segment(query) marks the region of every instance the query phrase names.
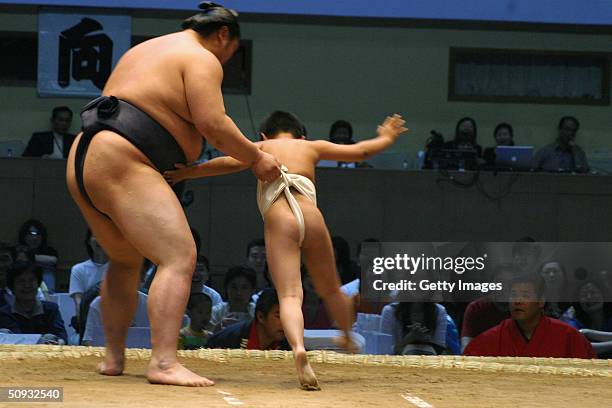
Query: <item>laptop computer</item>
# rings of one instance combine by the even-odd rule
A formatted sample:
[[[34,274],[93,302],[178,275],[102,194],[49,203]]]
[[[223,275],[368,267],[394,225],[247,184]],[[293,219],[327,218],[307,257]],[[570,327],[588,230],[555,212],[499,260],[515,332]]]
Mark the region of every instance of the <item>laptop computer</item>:
[[[495,150],[496,156],[495,167],[498,169],[521,170],[528,170],[532,169],[534,146],[497,146]]]

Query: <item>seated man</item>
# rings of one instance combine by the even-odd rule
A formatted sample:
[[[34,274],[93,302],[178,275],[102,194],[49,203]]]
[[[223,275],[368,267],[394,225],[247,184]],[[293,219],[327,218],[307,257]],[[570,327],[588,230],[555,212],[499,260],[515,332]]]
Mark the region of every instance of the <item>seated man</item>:
[[[199,292],[192,292],[189,299],[187,307],[187,314],[190,319],[190,324],[181,329],[179,335],[178,349],[194,349],[203,348],[212,332],[209,327],[211,315],[212,303],[210,296],[205,293]]]
[[[220,294],[213,288],[207,285],[210,279],[210,264],[208,259],[203,255],[199,255],[197,258],[195,269],[192,279],[191,294],[198,293],[206,294],[212,302],[212,306],[223,303],[223,300]]]
[[[23,154],[23,157],[39,157],[59,159],[66,159],[76,135],[69,133],[72,121],[73,114],[71,109],[65,106],[61,106],[53,109],[51,120],[52,130],[50,131],[33,133]]]
[[[271,286],[266,259],[266,248],[264,239],[253,239],[248,243],[246,253],[246,265],[252,268],[256,273],[256,279],[257,287],[256,285],[257,292]]]
[[[224,348],[266,350],[290,350],[289,346],[285,338],[280,318],[280,313],[278,297],[275,289],[265,289],[261,293],[258,299],[255,310],[255,318],[251,320],[247,320],[236,323],[215,334],[209,338],[206,347],[209,348]]]
[[[57,304],[50,302],[42,301],[37,298],[38,289],[42,281],[42,268],[36,264],[19,262],[15,264],[8,274],[7,285],[12,292],[14,297],[13,303],[0,308],[0,328],[10,329],[13,333],[32,334],[43,334],[42,342],[49,344],[67,344],[67,333]]]
[[[596,354],[587,339],[575,329],[559,320],[546,317],[543,312],[545,301],[545,283],[540,277],[517,277],[511,287],[511,298],[510,306],[511,318],[490,329],[472,340],[465,350],[463,355],[474,356],[548,357],[561,358],[581,358],[585,359],[596,358]]]
[[[570,116],[561,118],[558,127],[558,139],[553,143],[543,147],[536,153],[533,166],[535,170],[540,170],[550,172],[566,172],[587,173],[589,169],[586,155],[583,149],[576,144],[576,137],[579,127],[579,123],[577,119]]]
[[[108,268],[108,259],[104,251],[89,228],[86,234],[85,245],[88,256],[87,260],[77,264],[72,267],[70,275],[69,294],[74,301],[75,305],[75,321],[73,325],[78,329],[81,319],[80,312],[81,306],[81,302],[85,293],[102,281]]]

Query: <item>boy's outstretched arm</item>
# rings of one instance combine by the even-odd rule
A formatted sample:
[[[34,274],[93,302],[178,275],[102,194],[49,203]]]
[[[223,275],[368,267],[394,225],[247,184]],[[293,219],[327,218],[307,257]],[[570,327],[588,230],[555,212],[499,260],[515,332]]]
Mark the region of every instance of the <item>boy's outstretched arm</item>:
[[[319,160],[331,160],[347,162],[361,162],[377,154],[391,146],[397,139],[399,135],[409,130],[404,127],[405,122],[400,115],[395,114],[386,118],[382,124],[378,126],[377,137],[359,142],[352,145],[345,145],[335,144],[327,141],[319,140],[312,142],[315,146],[319,154]]]
[[[184,180],[223,175],[242,171],[249,168],[251,164],[241,162],[229,156],[222,156],[194,166],[186,166],[182,164],[175,164],[176,170],[164,171],[164,177],[171,186]]]

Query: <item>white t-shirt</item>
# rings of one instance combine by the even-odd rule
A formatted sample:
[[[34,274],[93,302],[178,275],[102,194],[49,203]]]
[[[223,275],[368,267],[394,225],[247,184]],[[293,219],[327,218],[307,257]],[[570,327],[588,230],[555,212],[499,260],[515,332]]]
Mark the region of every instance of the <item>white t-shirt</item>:
[[[108,262],[103,264],[97,264],[90,259],[75,265],[71,269],[69,289],[69,294],[72,298],[76,294],[83,294],[88,290],[104,279],[108,266]]]
[[[101,309],[101,298],[99,295],[91,302],[87,318],[85,330],[84,329],[83,341],[92,341],[93,329],[94,326],[103,326],[103,323]],[[147,311],[147,295],[141,292],[138,292],[138,303],[134,319],[131,326],[134,327],[150,327],[150,324]]]

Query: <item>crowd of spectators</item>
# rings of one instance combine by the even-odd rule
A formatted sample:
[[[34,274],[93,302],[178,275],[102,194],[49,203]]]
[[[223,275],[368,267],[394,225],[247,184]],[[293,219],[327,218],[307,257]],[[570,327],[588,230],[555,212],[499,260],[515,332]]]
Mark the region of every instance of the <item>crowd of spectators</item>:
[[[538,262],[540,253],[533,253],[533,246],[517,244],[513,250],[513,265],[498,265],[497,277],[512,290],[510,302],[488,296],[463,304],[434,303],[426,299],[415,299],[411,302],[373,303],[360,300],[361,247],[364,242],[378,242],[370,237],[359,244],[355,259],[347,241],[340,235],[332,238],[337,271],[345,294],[351,296],[357,312],[380,315],[380,332],[391,337],[393,353],[430,355],[445,354],[580,357],[609,356],[612,349],[612,309],[608,293],[612,288],[611,277],[605,270],[594,276],[585,271],[579,273],[580,283],[573,293],[560,293],[568,290],[568,273],[560,260],[551,259],[541,264],[538,279],[516,279],[520,271]],[[49,244],[46,226],[38,220],[26,220],[18,231],[15,244],[0,243],[0,328],[4,333],[39,334],[41,344],[91,344],[102,326],[103,317],[100,294],[108,266],[108,258],[92,233],[87,231],[83,242],[88,258],[72,266],[68,294],[75,306],[71,322],[64,322],[58,306],[51,297],[56,291],[56,270],[60,254]],[[224,273],[221,286],[213,284],[210,260],[201,253],[201,241],[197,231],[192,229],[198,255],[183,327],[179,334],[179,347],[187,349],[210,347],[277,349],[287,347],[280,322],[277,296],[268,273],[264,239],[254,239],[246,245],[244,259],[231,265]],[[466,117],[457,122],[454,138],[446,142],[436,131],[428,142],[424,166],[431,166],[436,150],[468,152],[477,167],[495,164],[496,146],[514,146],[518,141],[510,124],[501,122],[494,130],[495,147],[482,148],[477,142],[477,124],[473,118]],[[589,168],[585,153],[576,143],[579,121],[569,116],[559,120],[557,140],[539,150],[534,157],[534,170],[587,172]],[[23,156],[64,158],[75,136],[69,132],[73,113],[67,107],[58,107],[51,113],[52,132],[34,133]],[[303,308],[305,329],[333,329],[334,325],[303,267]],[[143,266],[134,327],[148,327],[147,294],[156,273],[157,266],[146,260]],[[340,119],[330,128],[329,141],[342,144],[354,143],[352,125]],[[76,334],[74,339],[69,338],[65,327],[72,327]],[[355,167],[350,163],[339,163],[339,167]],[[574,302],[558,301],[569,298],[578,299]]]
[[[512,264],[498,264],[494,274],[510,291],[509,300],[498,298],[497,294],[476,299],[468,303],[440,302],[415,298],[410,302],[372,303],[360,300],[361,248],[364,243],[379,242],[371,237],[359,243],[355,259],[351,256],[349,244],[341,237],[333,237],[338,273],[344,284],[342,291],[352,298],[357,312],[380,315],[380,332],[391,337],[393,353],[403,355],[425,355],[456,354],[494,356],[566,357],[584,358],[609,357],[612,351],[612,304],[608,295],[612,287],[612,278],[607,271],[593,273],[580,269],[573,272],[579,284],[568,287],[569,273],[560,260],[552,259],[543,260],[538,245],[533,245],[530,238],[516,242],[512,250]],[[0,330],[6,334],[39,334],[39,343],[92,345],[96,335],[103,332],[102,300],[99,295],[108,265],[107,257],[93,234],[87,230],[83,243],[89,258],[72,266],[68,293],[75,305],[72,322],[64,322],[57,304],[49,299],[54,291],[44,287],[44,269],[49,263],[48,254],[52,253],[56,263],[59,254],[46,243],[46,227],[37,220],[28,220],[21,229],[15,246],[0,242]],[[267,273],[264,240],[254,239],[246,245],[244,260],[228,268],[218,288],[212,282],[208,257],[198,255],[182,329],[177,334],[182,349],[215,348],[288,349],[280,321],[277,295]],[[303,266],[303,308],[305,329],[333,329],[334,325],[310,281],[307,271]],[[154,277],[154,268],[145,262],[142,271],[142,280],[133,327],[150,327],[147,311],[147,286]],[[539,272],[536,276],[520,273],[535,265]],[[66,330],[69,325],[75,329],[77,337],[71,340]],[[200,251],[199,234],[193,229],[194,238]],[[27,234],[35,231],[34,239]]]
[[[445,139],[441,133],[433,130],[425,145],[422,159],[417,159],[416,167],[426,169],[509,170],[524,170],[563,173],[587,173],[591,171],[585,151],[579,146],[577,140],[580,123],[578,119],[572,116],[564,116],[558,121],[556,137],[547,144],[533,151],[529,167],[509,169],[504,165],[496,163],[496,148],[501,147],[519,146],[534,148],[533,143],[516,135],[513,127],[510,123],[502,122],[496,125],[493,132],[493,145],[483,148],[478,138],[478,129],[476,120],[468,116],[457,121],[452,137]],[[67,106],[58,106],[53,109],[50,121],[51,130],[33,133],[22,155],[23,157],[66,158],[75,137],[70,131],[73,117],[72,111]],[[345,120],[337,120],[331,125],[328,136],[329,141],[339,144],[355,144],[353,125]],[[369,162],[355,163],[337,162],[329,163],[323,161],[320,165],[344,168],[368,168],[374,166]],[[210,159],[219,155],[218,151],[203,151],[202,159]],[[264,275],[258,270],[258,288]]]

